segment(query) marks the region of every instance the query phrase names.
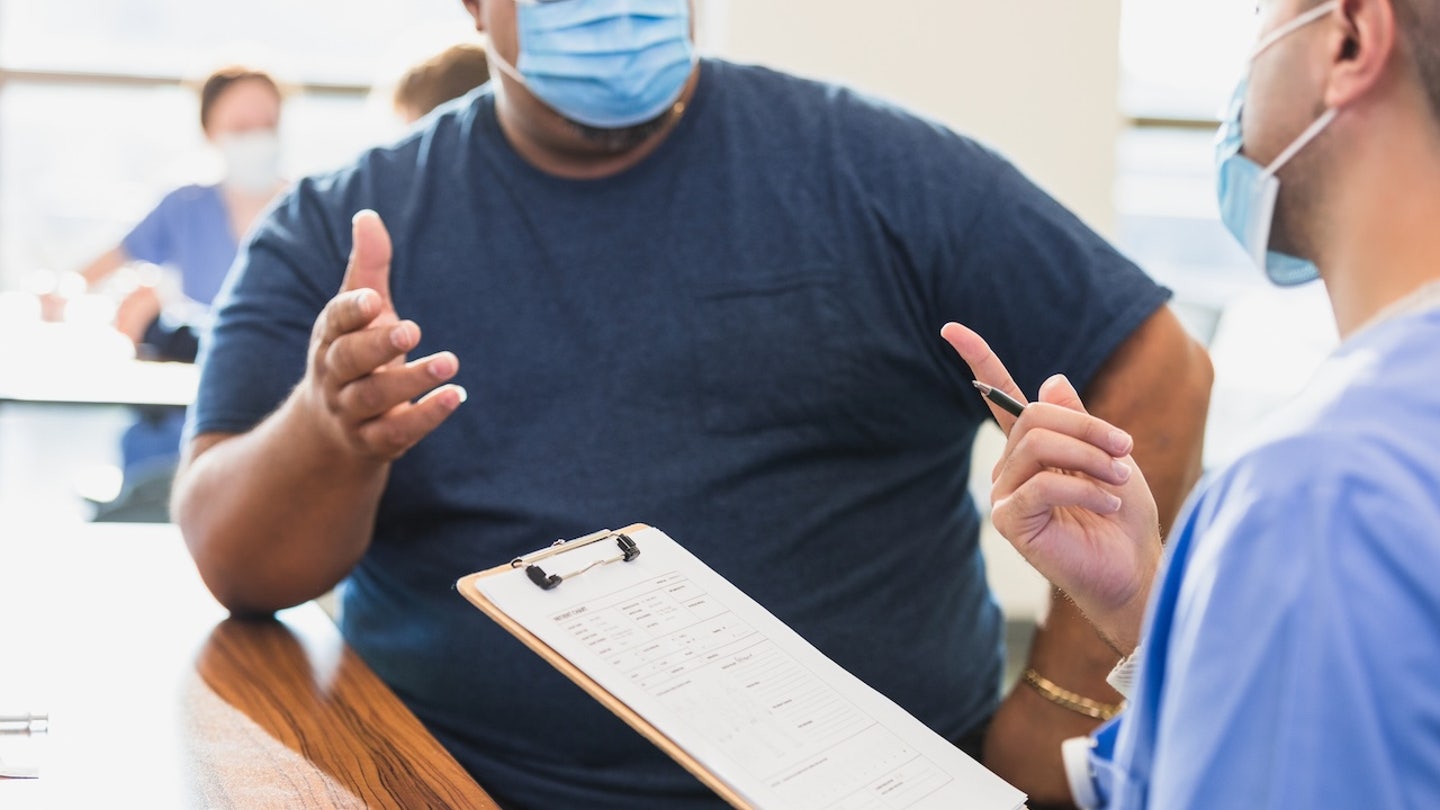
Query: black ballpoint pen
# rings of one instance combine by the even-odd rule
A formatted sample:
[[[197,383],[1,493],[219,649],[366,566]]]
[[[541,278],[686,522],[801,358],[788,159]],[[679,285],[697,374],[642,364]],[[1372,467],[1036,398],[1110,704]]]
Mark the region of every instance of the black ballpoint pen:
[[[973,384],[984,397],[1015,417],[1020,417],[1026,405],[1019,402],[1002,391],[975,379]]]

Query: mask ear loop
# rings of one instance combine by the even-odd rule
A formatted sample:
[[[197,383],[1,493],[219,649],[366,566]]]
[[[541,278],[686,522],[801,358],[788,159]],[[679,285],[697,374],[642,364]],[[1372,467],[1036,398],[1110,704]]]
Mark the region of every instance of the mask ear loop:
[[[1329,108],[1318,118],[1288,147],[1284,150],[1263,170],[1262,175],[1268,177],[1273,176],[1301,150],[1323,131],[1332,122],[1339,112],[1337,108]]]
[[[487,52],[488,59],[503,73],[522,86],[527,86],[525,81],[519,72],[517,68],[499,54],[497,49],[492,46]]]
[[[1261,39],[1252,52],[1250,59],[1251,62],[1269,48],[1288,35],[1334,11],[1340,6],[1339,0],[1329,0],[1282,25]],[[1271,177],[1325,129],[1334,119],[1338,113],[1337,109],[1332,108],[1327,110],[1308,127],[1262,171],[1262,176]]]
[[[1257,44],[1251,54],[1251,61],[1280,40],[1299,29],[1337,9],[1340,5],[1339,0],[1329,0],[1280,26],[1262,38]]]

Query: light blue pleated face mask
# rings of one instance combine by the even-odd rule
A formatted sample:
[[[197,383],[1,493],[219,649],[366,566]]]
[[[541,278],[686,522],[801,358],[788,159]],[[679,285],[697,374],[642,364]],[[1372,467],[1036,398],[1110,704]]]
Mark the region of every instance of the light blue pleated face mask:
[[[690,33],[690,0],[516,0],[519,56],[514,67],[496,54],[490,55],[498,68],[526,87],[534,96],[566,118],[587,126],[605,129],[621,129],[654,120],[678,101],[697,59]]]
[[[1337,109],[1328,109],[1268,166],[1262,167],[1242,154],[1243,140],[1241,124],[1242,109],[1248,86],[1248,76],[1240,81],[1217,135],[1216,147],[1217,185],[1221,219],[1227,228],[1275,285],[1290,286],[1312,281],[1320,275],[1313,262],[1270,249],[1271,229],[1280,186],[1276,173],[1328,126],[1337,114]],[[1284,37],[1331,12],[1340,4],[1333,0],[1310,10],[1278,28],[1261,40],[1252,54],[1251,61]]]

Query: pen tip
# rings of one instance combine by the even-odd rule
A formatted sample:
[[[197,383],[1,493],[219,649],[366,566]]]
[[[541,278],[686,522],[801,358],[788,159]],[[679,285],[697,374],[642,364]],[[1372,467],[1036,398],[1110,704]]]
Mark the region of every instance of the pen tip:
[[[990,386],[977,380],[972,380],[973,386],[983,395],[987,395],[994,389]]]

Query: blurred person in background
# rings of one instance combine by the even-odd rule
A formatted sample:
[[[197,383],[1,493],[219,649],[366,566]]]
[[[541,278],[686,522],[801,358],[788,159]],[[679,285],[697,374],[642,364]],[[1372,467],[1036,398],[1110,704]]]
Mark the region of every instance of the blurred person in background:
[[[490,77],[485,49],[481,45],[468,43],[455,45],[409,68],[400,78],[395,87],[392,103],[396,114],[408,124],[412,124],[443,103],[459,97],[489,81]]]
[[[239,242],[271,200],[287,185],[281,174],[281,147],[278,133],[283,97],[279,83],[267,72],[242,66],[228,66],[208,75],[200,89],[200,122],[206,141],[218,150],[224,161],[224,178],[216,184],[190,184],[170,191],[119,243],[93,260],[80,273],[87,289],[93,289],[131,262],[144,262],[173,270],[179,284],[142,283],[124,297],[117,309],[114,326],[136,344],[138,356],[147,359],[194,362],[198,332],[208,318],[210,307],[237,253]],[[140,518],[163,517],[168,496],[168,479],[177,460],[184,415],[181,408],[146,408],[122,438],[122,472],[125,482],[115,503],[100,506],[97,518],[118,514],[122,505]],[[132,498],[135,487],[158,482],[154,497],[143,497],[144,507]],[[52,294],[44,308],[51,318],[63,315],[63,300]]]
[[[206,78],[200,90],[200,122],[206,141],[221,153],[226,176],[216,185],[189,184],[171,191],[116,245],[90,262],[80,273],[88,288],[95,288],[127,264],[139,261],[175,269],[178,274],[183,302],[162,301],[155,285],[142,285],[121,302],[115,325],[139,346],[163,359],[194,360],[193,331],[183,330],[187,323],[173,324],[161,319],[162,309],[174,308],[178,314],[193,315],[209,308],[237,252],[239,240],[274,196],[286,186],[280,171],[280,145],[278,133],[283,95],[277,82],[266,72],[233,65],[216,71]]]

